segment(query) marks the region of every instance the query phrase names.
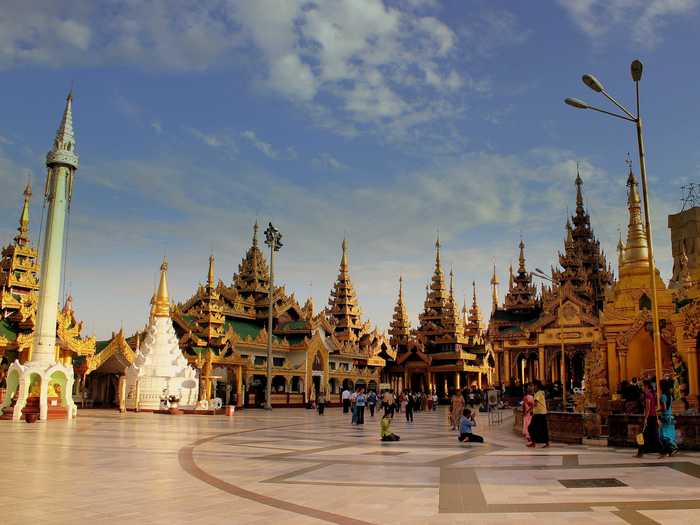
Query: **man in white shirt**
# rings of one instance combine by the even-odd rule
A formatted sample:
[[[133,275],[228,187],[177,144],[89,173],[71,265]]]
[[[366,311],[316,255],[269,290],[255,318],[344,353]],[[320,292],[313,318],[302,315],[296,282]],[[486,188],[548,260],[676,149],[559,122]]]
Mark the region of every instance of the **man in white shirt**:
[[[350,399],[351,395],[350,391],[346,388],[342,391],[341,397],[343,406],[343,413],[347,413],[349,412],[350,404]]]

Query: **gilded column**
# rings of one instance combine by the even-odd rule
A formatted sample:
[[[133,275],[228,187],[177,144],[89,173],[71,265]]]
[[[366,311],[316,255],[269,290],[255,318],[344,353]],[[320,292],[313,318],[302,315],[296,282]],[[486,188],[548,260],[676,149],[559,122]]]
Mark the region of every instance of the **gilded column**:
[[[616,343],[614,339],[607,341],[607,351],[608,373],[608,382],[611,391],[615,391],[621,380],[621,376],[619,366],[619,360],[617,357]]]
[[[547,379],[546,376],[546,368],[545,355],[545,351],[544,347],[538,347],[538,378],[545,384]]]
[[[504,373],[505,371],[504,378],[506,383],[510,383],[511,377],[511,373],[510,354],[508,350],[504,350],[503,352],[504,366]]]

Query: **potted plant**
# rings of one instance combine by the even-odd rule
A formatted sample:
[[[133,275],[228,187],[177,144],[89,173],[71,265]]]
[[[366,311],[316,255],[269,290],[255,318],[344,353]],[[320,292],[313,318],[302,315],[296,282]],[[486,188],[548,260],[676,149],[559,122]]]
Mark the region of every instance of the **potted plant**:
[[[169,408],[168,409],[170,413],[174,415],[178,415],[183,412],[179,409],[179,404],[180,398],[175,395],[169,395],[167,398]]]

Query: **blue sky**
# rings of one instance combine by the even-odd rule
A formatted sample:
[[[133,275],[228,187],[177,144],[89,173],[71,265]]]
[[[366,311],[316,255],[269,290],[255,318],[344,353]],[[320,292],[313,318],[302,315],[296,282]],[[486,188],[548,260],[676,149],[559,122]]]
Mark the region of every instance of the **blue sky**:
[[[440,230],[445,270],[454,265],[456,292],[461,296],[476,281],[483,310],[489,308],[488,279],[494,259],[502,283],[522,233],[529,267],[549,268],[562,244],[566,212],[575,206],[573,182],[578,161],[593,226],[614,268],[618,227],[626,227],[625,157],[637,153],[633,126],[563,105],[567,95],[605,104],[580,82],[581,73],[593,72],[612,93],[631,106],[633,93],[628,64],[637,57],[646,64],[642,90],[657,258],[664,278],[670,277],[671,257],[665,216],[680,210],[681,184],[697,180],[700,167],[697,51],[698,0],[599,0],[523,2],[464,0],[240,1],[4,2],[0,17],[0,233],[6,244],[16,227],[21,190],[29,172],[34,182],[33,231],[38,234],[44,156],[50,145],[71,83],[75,85],[74,119],[80,163],[72,211],[67,276],[79,317],[101,338],[123,325],[129,332],[146,323],[147,305],[162,256],[168,255],[174,299],[185,300],[205,278],[209,252],[217,257],[217,276],[228,283],[250,242],[253,221],[273,221],[286,236],[276,275],[302,302],[312,294],[318,307],[324,304],[337,273],[342,237],[349,238],[351,271],[365,315],[383,329],[388,325],[396,298],[399,273],[404,275],[407,306],[414,323],[423,304],[425,283],[433,271],[435,233]]]

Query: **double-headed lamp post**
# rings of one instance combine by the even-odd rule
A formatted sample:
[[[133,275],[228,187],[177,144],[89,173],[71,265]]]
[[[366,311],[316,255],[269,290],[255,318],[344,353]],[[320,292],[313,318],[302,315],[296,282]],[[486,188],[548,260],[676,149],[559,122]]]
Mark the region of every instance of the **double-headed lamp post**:
[[[560,378],[562,386],[562,410],[566,412],[566,399],[567,395],[566,378],[565,351],[564,336],[563,327],[560,327],[560,342],[561,346],[560,351],[561,351],[560,368]],[[559,313],[561,311],[563,300],[563,290],[561,284],[556,282],[553,276],[548,276],[545,272],[538,268],[536,268],[532,275],[550,282],[554,285],[558,285]]]
[[[274,287],[274,255],[283,245],[281,241],[282,235],[270,222],[268,227],[265,231],[265,244],[270,247],[270,262],[269,285],[269,298],[268,319],[267,342],[267,369],[265,409],[270,410],[272,407],[271,399],[272,391],[272,369],[273,361],[272,346]]]
[[[651,213],[649,206],[642,121],[640,111],[639,83],[642,77],[643,65],[639,60],[634,60],[631,64],[631,76],[635,84],[636,96],[636,115],[634,115],[607,93],[599,80],[592,75],[588,74],[583,75],[582,80],[590,89],[603,95],[625,114],[619,114],[594,107],[583,101],[572,98],[565,99],[565,103],[577,109],[589,109],[625,120],[635,124],[638,145],[640,172],[642,183],[645,225],[649,259],[649,280],[651,299],[651,308],[653,332],[653,341],[655,360],[655,367],[657,386],[656,391],[657,403],[660,403],[660,389],[658,385],[662,378],[661,344],[657,303],[656,272],[653,250],[652,235],[650,220]]]

